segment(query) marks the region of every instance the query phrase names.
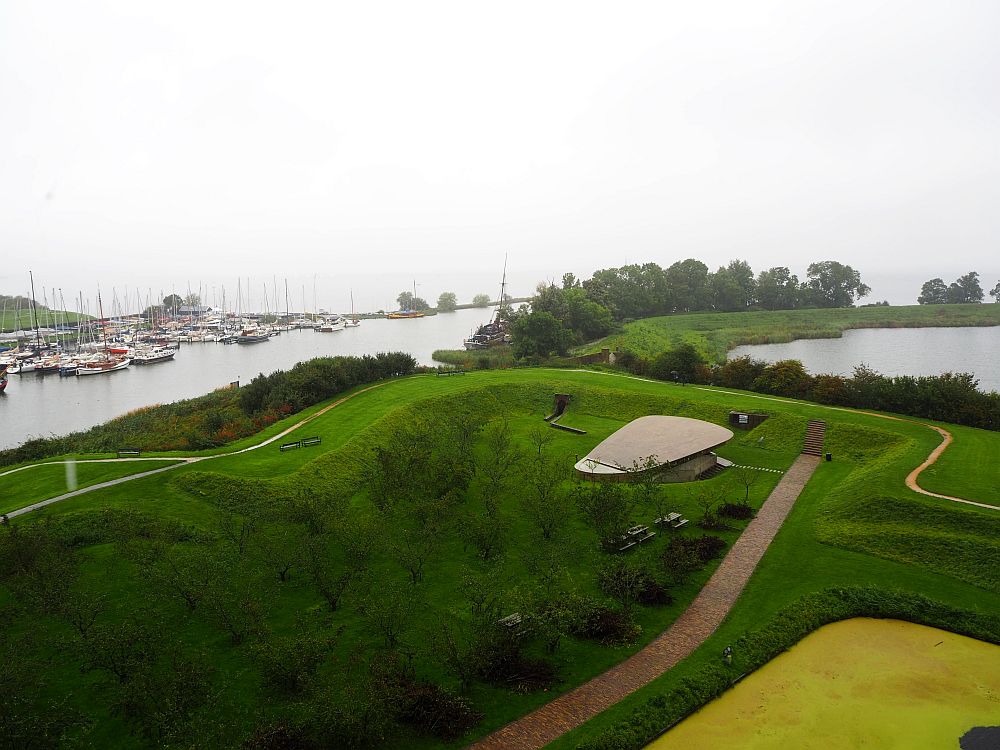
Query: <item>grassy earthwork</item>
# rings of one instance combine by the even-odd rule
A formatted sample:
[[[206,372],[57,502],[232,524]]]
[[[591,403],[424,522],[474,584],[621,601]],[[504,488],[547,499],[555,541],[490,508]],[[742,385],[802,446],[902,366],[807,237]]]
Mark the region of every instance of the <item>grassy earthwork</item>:
[[[585,597],[610,603],[597,584],[597,573],[613,558],[597,550],[597,538],[578,513],[570,510],[555,541],[544,540],[522,509],[527,484],[516,477],[505,484],[499,505],[506,531],[506,551],[483,561],[462,525],[449,523],[428,556],[422,581],[413,586],[399,562],[398,544],[415,532],[409,516],[378,509],[361,473],[377,446],[390,447],[397,438],[434,440],[432,432],[467,419],[483,424],[505,417],[517,452],[530,456],[539,428],[553,439],[544,449],[565,477],[564,492],[573,487],[566,468],[630,419],[653,413],[689,416],[725,424],[730,409],[767,411],[771,418],[750,432],[739,432],[718,454],[742,464],[783,471],[799,452],[807,419],[828,421],[827,446],[835,460],[821,464],[730,616],[711,639],[675,670],[554,745],[571,747],[717,658],[723,646],[808,594],[830,587],[867,584],[917,594],[963,609],[1000,612],[1000,513],[920,496],[904,488],[903,479],[940,442],[938,434],[914,422],[901,422],[805,403],[589,372],[533,370],[475,372],[459,377],[414,376],[356,390],[354,395],[277,443],[240,454],[221,456],[68,500],[13,522],[22,529],[45,520],[71,534],[81,561],[78,589],[110,601],[97,621],[110,624],[137,612],[163,623],[178,650],[208,662],[215,696],[210,716],[192,718],[207,744],[236,745],[259,724],[288,721],[319,699],[305,695],[278,695],[262,681],[262,652],[267,644],[305,636],[327,644],[315,675],[346,702],[359,668],[389,652],[375,615],[371,592],[404,599],[409,607],[393,651],[404,655],[417,676],[464,695],[484,718],[464,737],[447,743],[407,729],[391,728],[382,744],[388,747],[457,747],[487,733],[618,662],[662,631],[682,612],[718,563],[714,562],[671,588],[672,605],[634,608],[640,634],[627,644],[610,646],[566,636],[551,657],[537,644],[528,645],[530,655],[551,659],[558,677],[548,690],[524,691],[475,678],[465,691],[430,645],[446,624],[459,632],[469,622],[475,589],[495,591],[502,613],[519,611],[538,593],[543,570],[557,570],[562,585]],[[237,568],[225,568],[233,586],[251,593],[260,606],[261,628],[237,645],[204,606],[190,612],[150,577],[137,550],[153,540],[174,555],[207,560],[227,555],[234,503],[257,521]],[[72,631],[58,616],[15,617],[16,587],[0,585],[0,609],[11,617],[7,638],[32,630],[30,658],[45,666],[46,690],[54,697],[69,697],[77,711],[93,719],[75,730],[77,741],[100,747],[144,747],[126,718],[109,708],[109,689],[100,671],[83,672],[71,646]],[[289,508],[312,501],[335,504],[344,515],[363,519],[374,541],[364,583],[349,588],[335,611],[328,606],[298,561],[284,583],[271,573],[266,557],[273,546],[300,547],[303,522],[289,518]],[[926,488],[999,505],[1000,468],[981,459],[1000,454],[1000,434],[951,427],[956,441],[923,483]],[[684,531],[663,533],[627,558],[654,570],[671,534],[696,537],[699,501],[708,492],[735,502],[747,491],[729,471],[706,482],[661,487],[669,507],[693,520]],[[64,492],[65,468],[57,464],[2,477],[5,500]],[[485,480],[478,472],[448,513],[453,518],[483,517]],[[564,423],[587,430],[582,437],[543,427],[556,392],[574,394]],[[139,464],[77,464],[80,486],[138,470]],[[751,504],[758,508],[780,475],[761,471],[749,490]],[[281,453],[279,443],[315,435],[321,444]],[[488,463],[487,428],[470,446],[480,465]],[[650,507],[638,506],[633,521],[650,524],[655,514]],[[736,522],[732,530],[717,532],[730,545],[745,524]],[[272,436],[303,416],[298,414],[268,428]],[[331,565],[343,564],[336,544],[329,549]],[[250,447],[252,439],[228,448]]]
[[[137,460],[136,461],[104,463],[98,462],[44,463],[13,471],[0,469],[0,513],[6,513],[42,500],[60,495],[78,489],[126,476],[162,467],[171,463],[163,461]]]

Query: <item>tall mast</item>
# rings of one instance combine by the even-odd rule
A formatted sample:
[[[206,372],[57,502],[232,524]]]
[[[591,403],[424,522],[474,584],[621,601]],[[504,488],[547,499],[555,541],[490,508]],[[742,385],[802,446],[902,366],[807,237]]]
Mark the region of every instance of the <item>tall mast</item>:
[[[105,359],[110,360],[108,348],[106,324],[104,320],[101,294],[98,289],[99,317],[101,323],[105,353]]]
[[[33,323],[36,335],[36,348],[40,353],[41,347],[40,338],[40,334],[38,329],[37,316],[35,297],[35,292],[33,282],[33,275],[31,270],[29,270],[29,275],[31,290],[31,308]]]
[[[496,316],[499,320],[502,312],[504,300],[506,281],[507,252],[505,253],[505,257],[502,278],[500,293]]]

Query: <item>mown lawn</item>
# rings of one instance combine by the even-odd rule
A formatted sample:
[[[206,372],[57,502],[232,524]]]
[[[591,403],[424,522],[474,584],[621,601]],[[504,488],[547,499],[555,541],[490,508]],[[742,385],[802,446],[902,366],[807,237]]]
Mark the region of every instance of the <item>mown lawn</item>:
[[[85,561],[79,585],[119,604],[109,622],[138,605],[167,624],[184,651],[207,655],[221,696],[212,721],[220,737],[234,736],[263,720],[294,716],[299,702],[271,693],[261,683],[260,644],[299,633],[336,634],[330,655],[318,674],[345,690],[361,664],[385,652],[369,617],[361,614],[368,591],[406,591],[405,576],[391,552],[394,543],[413,530],[407,518],[373,512],[372,499],[358,483],[360,469],[376,446],[391,445],[392,436],[407,436],[429,416],[492,418],[505,414],[516,446],[525,454],[535,449],[531,435],[539,427],[553,438],[545,450],[564,468],[628,420],[650,413],[679,414],[725,423],[729,409],[768,411],[772,416],[754,431],[740,433],[718,453],[739,463],[784,470],[798,453],[808,418],[828,420],[828,447],[835,459],[822,463],[733,612],[714,637],[680,667],[556,746],[568,747],[719,655],[722,647],[802,595],[833,585],[879,583],[965,607],[1000,611],[999,514],[919,497],[903,487],[903,478],[938,443],[937,433],[920,426],[796,402],[584,372],[534,370],[474,373],[460,378],[409,377],[356,395],[285,439],[320,435],[322,445],[281,453],[276,444],[237,455],[212,459],[61,503],[16,524],[25,526],[46,518],[75,531]],[[417,675],[457,691],[460,686],[429,649],[443,623],[466,623],[470,606],[465,581],[498,588],[505,612],[519,609],[537,584],[539,552],[552,552],[564,574],[582,595],[602,599],[595,574],[609,559],[597,550],[595,534],[576,513],[569,519],[558,545],[543,541],[520,508],[526,485],[516,481],[505,489],[501,507],[509,527],[509,547],[499,560],[483,562],[460,527],[447,534],[427,564],[424,581],[416,588],[420,600],[400,638]],[[127,511],[171,528],[166,543],[185,554],[225,547],[220,504],[252,496],[259,501],[260,518],[237,584],[258,586],[267,634],[238,646],[197,610],[190,614],[147,580],[142,567],[121,551],[145,538],[120,529],[148,521],[121,521]],[[331,612],[301,569],[284,584],[263,573],[255,541],[284,534],[286,507],[307,495],[332,497],[342,488],[351,488],[348,511],[373,518],[379,541],[364,587],[350,592],[337,610]],[[514,692],[476,679],[466,696],[485,717],[461,740],[446,744],[405,730],[389,736],[387,747],[458,746],[499,726],[621,660],[671,624],[714,569],[715,562],[671,589],[673,605],[635,608],[641,635],[628,646],[604,646],[579,638],[565,638],[552,658],[559,679],[548,692]],[[122,716],[110,714],[99,672],[82,673],[74,659],[64,659],[48,672],[52,696],[72,695],[82,711],[98,720],[84,735],[90,744],[112,747],[140,746]],[[664,487],[670,507],[695,520],[700,516],[699,500],[707,491],[734,500],[745,494],[731,472],[705,482]],[[934,479],[956,495],[981,493],[1000,478],[994,465],[970,480],[965,457],[943,464]],[[998,455],[1000,435],[960,429],[950,450],[961,456],[967,442],[975,455]],[[583,437],[543,427],[555,392],[575,395],[563,422],[588,431]],[[71,636],[64,624],[52,617],[31,619],[30,627],[64,644]],[[476,476],[456,514],[482,514],[483,478]],[[631,558],[654,570],[668,535],[663,533]],[[763,472],[751,488],[751,503],[758,507],[779,477]],[[644,506],[634,519],[649,524],[654,515]],[[478,459],[487,455],[482,436],[474,445]],[[29,626],[23,619],[9,629],[12,637]],[[718,533],[731,544],[739,529]],[[12,596],[0,587],[0,608]]]
[[[166,461],[149,461],[137,460],[117,463],[75,462],[69,465],[62,463],[46,463],[12,472],[5,470],[0,473],[0,513],[6,513],[42,500],[75,490],[121,477],[139,473],[172,464]]]

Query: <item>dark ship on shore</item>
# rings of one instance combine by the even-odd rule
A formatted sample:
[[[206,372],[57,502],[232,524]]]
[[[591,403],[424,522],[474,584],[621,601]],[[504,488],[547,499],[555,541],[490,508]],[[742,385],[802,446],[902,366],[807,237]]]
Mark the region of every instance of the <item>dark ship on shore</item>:
[[[511,339],[510,322],[504,318],[506,275],[506,258],[505,260],[501,288],[496,311],[492,320],[478,327],[474,333],[463,342],[466,350],[482,350],[510,343]]]

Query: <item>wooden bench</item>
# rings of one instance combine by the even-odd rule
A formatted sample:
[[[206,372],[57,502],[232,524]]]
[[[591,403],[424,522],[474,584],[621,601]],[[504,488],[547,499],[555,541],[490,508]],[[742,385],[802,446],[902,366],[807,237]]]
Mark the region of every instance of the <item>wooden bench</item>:
[[[313,436],[311,437],[303,438],[300,442],[303,447],[309,446],[316,445],[321,443],[321,437],[317,436]]]
[[[287,443],[280,445],[279,450],[283,452],[287,450],[295,449],[300,448],[302,444],[301,441],[294,441],[296,442]]]
[[[678,529],[682,527],[688,523],[689,519],[680,518],[671,523],[671,527],[674,529]]]
[[[140,449],[134,448],[125,448],[117,450],[117,457],[120,458],[130,456],[138,457],[141,453]]]

